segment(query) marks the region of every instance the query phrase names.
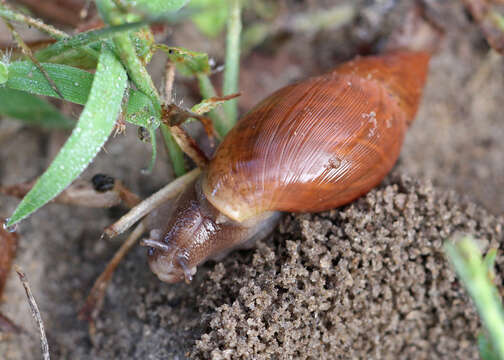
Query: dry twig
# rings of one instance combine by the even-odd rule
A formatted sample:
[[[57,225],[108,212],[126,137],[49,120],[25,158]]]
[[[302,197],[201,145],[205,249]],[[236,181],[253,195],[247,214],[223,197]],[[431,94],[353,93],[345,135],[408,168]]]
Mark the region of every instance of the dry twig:
[[[49,348],[46,335],[42,318],[38,307],[29,286],[28,281],[24,272],[19,266],[15,265],[14,264],[14,268],[17,273],[26,293],[32,314],[32,315],[39,327],[40,337],[42,352],[42,360],[50,360]]]
[[[64,99],[64,97],[53,80],[48,74],[46,70],[42,66],[39,61],[35,58],[31,50],[19,34],[14,28],[10,22],[4,19],[4,21],[7,27],[16,41],[18,45],[22,50],[22,51],[33,63],[46,79],[55,93],[62,99]]]
[[[111,238],[120,234],[132,226],[136,222],[148,214],[154,209],[161,205],[168,200],[174,197],[184,190],[186,186],[197,178],[201,171],[198,167],[173,181],[134,207],[116,222],[105,229],[104,234]]]
[[[106,288],[115,270],[120,262],[129,251],[137,242],[145,230],[143,223],[140,223],[121,246],[112,259],[107,265],[106,269],[102,273],[95,282],[83,306],[79,312],[79,318],[89,322],[89,328],[91,337],[94,337],[95,330],[94,321],[102,307]]]

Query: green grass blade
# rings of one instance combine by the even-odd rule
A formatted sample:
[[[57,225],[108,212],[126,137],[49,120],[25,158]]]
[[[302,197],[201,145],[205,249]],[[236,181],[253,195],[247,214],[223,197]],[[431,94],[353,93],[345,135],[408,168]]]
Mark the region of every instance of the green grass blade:
[[[488,333],[489,346],[484,347],[487,349],[493,349],[500,359],[504,359],[504,314],[501,302],[496,289],[489,276],[488,265],[491,260],[483,261],[481,257],[481,253],[476,244],[471,238],[467,237],[455,242],[446,242],[444,247],[449,259],[458,275],[474,302],[484,325]]]
[[[123,67],[111,51],[107,48],[103,47],[99,60],[96,72],[87,103],[73,132],[45,173],[41,176],[33,188],[23,199],[6,225],[11,226],[32,213],[63,191],[71,182],[77,178],[97,154],[113,130],[127,84],[127,75]]]
[[[85,104],[93,81],[93,75],[80,69],[65,65],[45,63],[40,65],[42,65],[51,79],[53,80],[62,94],[65,100],[79,104]],[[29,92],[33,94],[55,97],[58,97],[42,74],[33,63],[26,61],[16,61],[9,65],[8,81],[5,85],[9,88]]]
[[[59,64],[43,63],[42,65],[51,78],[52,78],[62,93],[65,100],[82,105],[86,103],[91,87],[93,80],[93,74],[74,67]],[[49,85],[44,77],[31,62],[19,61],[10,64],[8,70],[8,82],[4,85],[8,88],[25,91],[33,94],[56,97],[58,96]],[[146,95],[139,91],[130,89],[126,121],[150,129],[156,129],[159,125],[159,119],[156,115],[152,102]]]
[[[0,88],[0,114],[21,120],[25,123],[51,129],[70,129],[74,127],[75,121],[65,116],[56,108],[51,104],[36,96],[22,91],[5,88]]]
[[[100,44],[90,44],[92,45],[82,48],[70,49],[47,60],[47,62],[58,64],[68,65],[82,69],[96,69],[98,59],[99,55],[99,50],[95,55],[91,53],[93,50],[90,46],[95,46]]]
[[[47,61],[52,58],[60,55],[64,52],[73,48],[82,47],[94,42],[107,39],[118,33],[130,31],[138,29],[145,25],[145,22],[136,22],[134,23],[124,24],[116,26],[108,27],[102,29],[80,33],[72,37],[61,40],[39,51],[35,54],[37,59],[42,62]]]
[[[157,44],[156,47],[166,53],[168,57],[176,66],[178,71],[185,76],[194,76],[200,74],[209,74],[211,70],[208,57],[208,54],[199,52],[190,51],[186,49],[179,47],[168,46],[164,44]]]

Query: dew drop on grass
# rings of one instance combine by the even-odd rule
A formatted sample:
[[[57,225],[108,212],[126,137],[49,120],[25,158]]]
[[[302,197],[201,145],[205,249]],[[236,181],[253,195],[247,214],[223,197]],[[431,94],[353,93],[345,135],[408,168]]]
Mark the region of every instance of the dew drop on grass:
[[[18,224],[10,225],[12,226],[7,226],[7,224],[9,221],[9,219],[8,218],[4,220],[6,221],[2,223],[2,228],[7,231],[9,232],[13,232],[17,231],[18,226],[16,225]]]

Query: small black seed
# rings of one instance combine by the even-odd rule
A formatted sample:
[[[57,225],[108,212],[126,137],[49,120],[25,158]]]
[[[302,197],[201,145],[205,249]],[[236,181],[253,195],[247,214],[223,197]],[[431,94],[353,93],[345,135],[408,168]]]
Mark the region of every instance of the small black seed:
[[[99,192],[104,192],[112,190],[114,186],[115,180],[114,178],[108,175],[102,174],[98,174],[94,175],[91,181],[95,190]]]

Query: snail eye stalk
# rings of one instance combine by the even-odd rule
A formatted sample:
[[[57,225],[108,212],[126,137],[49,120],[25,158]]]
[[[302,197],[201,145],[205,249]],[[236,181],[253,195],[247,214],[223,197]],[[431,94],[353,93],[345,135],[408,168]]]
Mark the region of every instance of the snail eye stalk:
[[[141,246],[149,247],[150,248],[168,252],[169,251],[170,251],[172,247],[168,244],[161,242],[157,240],[147,239],[143,239],[140,243]]]
[[[192,280],[193,276],[192,278],[193,273],[192,273],[190,268],[188,267],[187,262],[182,256],[178,256],[177,258],[180,266],[183,270],[186,284],[189,284]]]

